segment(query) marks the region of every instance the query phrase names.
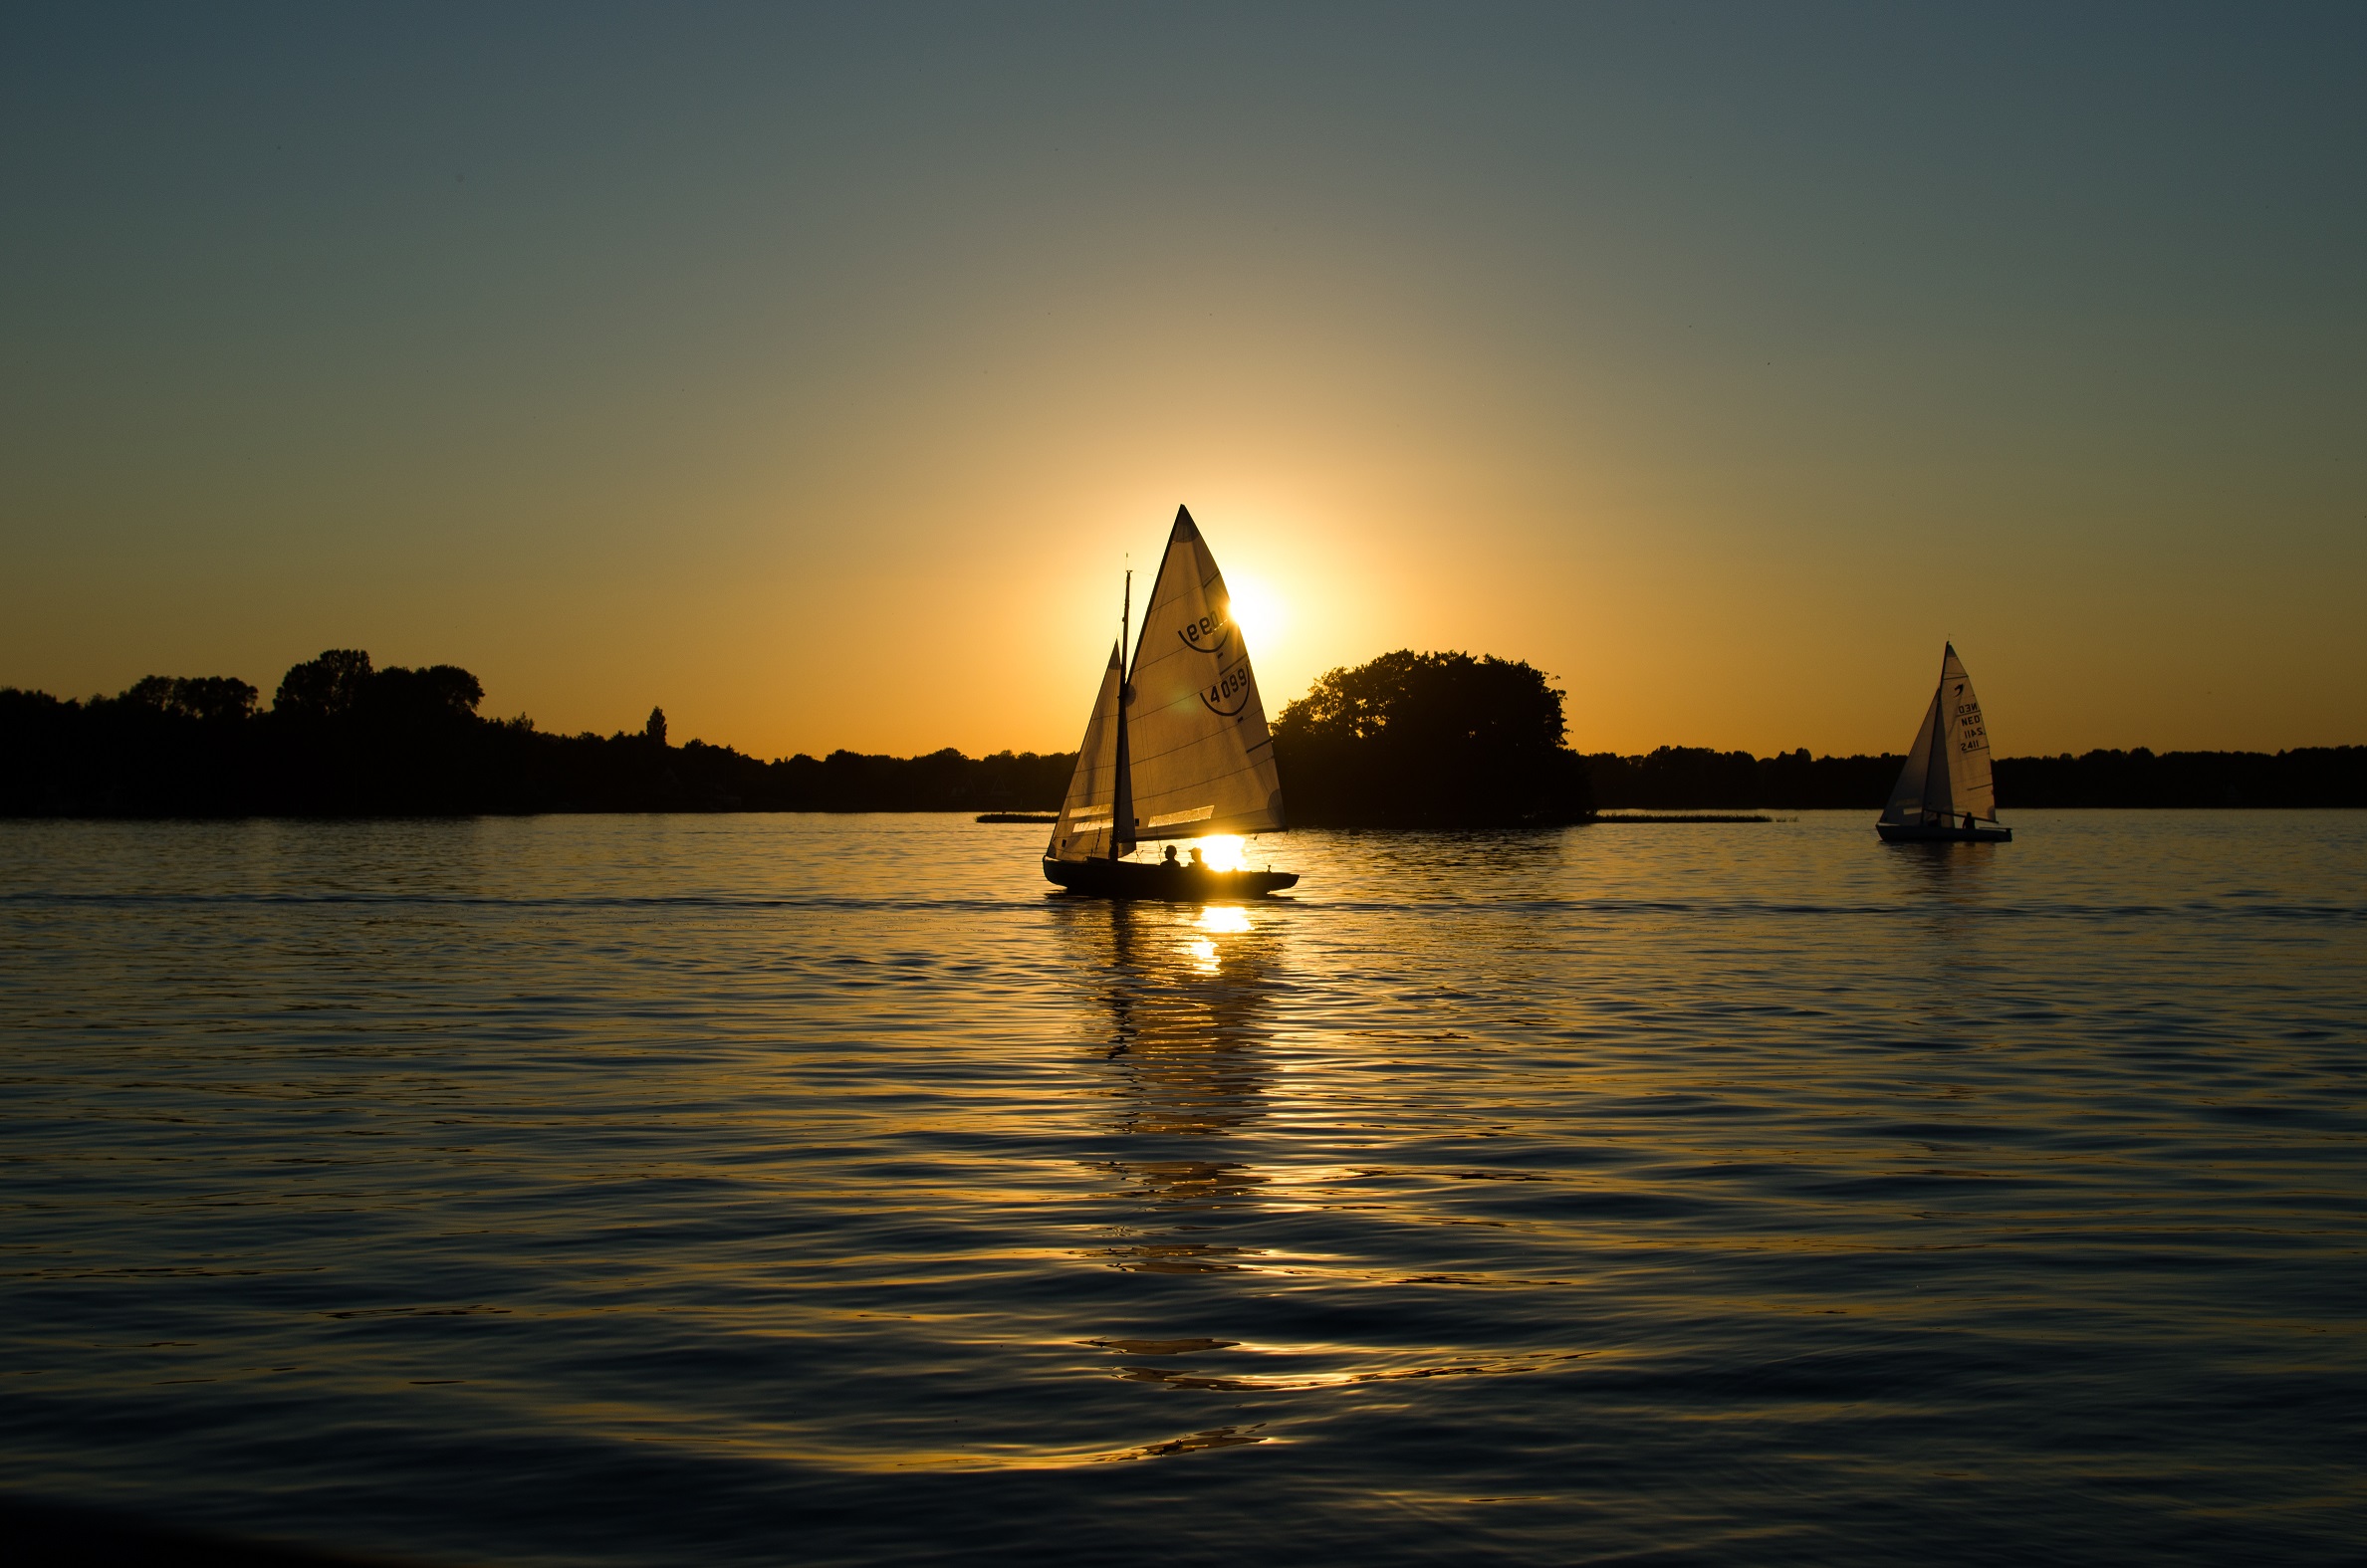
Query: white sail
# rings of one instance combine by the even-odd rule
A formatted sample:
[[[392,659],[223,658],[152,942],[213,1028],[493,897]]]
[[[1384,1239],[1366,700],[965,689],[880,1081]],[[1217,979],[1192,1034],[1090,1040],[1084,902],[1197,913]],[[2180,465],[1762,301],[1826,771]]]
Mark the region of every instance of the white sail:
[[[1880,819],[1893,824],[1921,822],[1924,809],[1925,785],[1931,772],[1930,764],[1934,753],[1934,741],[1940,713],[1939,697],[1936,692],[1916,735]]]
[[[1110,856],[1124,788],[1120,755],[1119,701],[1121,644],[1114,646],[1078,752],[1076,766],[1057,824],[1045,854],[1051,858],[1077,860]]]
[[[1996,814],[1992,761],[1983,713],[1966,671],[1951,645],[1945,651],[1939,699],[1948,726],[1947,753],[1951,802],[1954,812],[1994,821]]]
[[[1242,631],[1231,619],[1229,599],[1221,574],[1187,510],[1180,508],[1149,599],[1127,684],[1127,712],[1136,838],[1145,840],[1279,829],[1286,824],[1271,739]]]
[[[1996,815],[1992,766],[1983,714],[1964,667],[1950,644],[1945,649],[1941,680],[1882,814],[1883,823],[1945,824],[1940,819],[1960,820],[1966,814],[1994,823]]]

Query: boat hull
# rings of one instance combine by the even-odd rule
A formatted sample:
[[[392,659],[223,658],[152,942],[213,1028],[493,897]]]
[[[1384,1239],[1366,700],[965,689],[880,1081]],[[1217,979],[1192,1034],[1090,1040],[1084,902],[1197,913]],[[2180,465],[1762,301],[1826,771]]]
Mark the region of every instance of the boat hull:
[[[1972,828],[1908,823],[1878,823],[1877,831],[1882,841],[1893,843],[1916,842],[2011,842],[2012,834],[2011,828],[1977,826]]]
[[[1050,881],[1071,892],[1117,899],[1181,901],[1213,901],[1255,897],[1294,886],[1300,878],[1294,873],[1249,870],[1221,871],[1181,865],[1100,859],[1067,861],[1045,857],[1043,870]]]

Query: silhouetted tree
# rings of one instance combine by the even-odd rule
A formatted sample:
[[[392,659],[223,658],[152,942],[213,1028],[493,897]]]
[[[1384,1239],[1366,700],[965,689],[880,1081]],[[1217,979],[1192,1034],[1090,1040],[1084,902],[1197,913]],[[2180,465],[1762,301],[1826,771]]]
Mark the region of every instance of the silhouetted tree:
[[[1275,725],[1277,758],[1292,818],[1310,825],[1493,826],[1580,820],[1592,810],[1583,762],[1564,747],[1563,695],[1534,666],[1491,656],[1397,650],[1354,669],[1334,669],[1319,679],[1306,696],[1286,706]]]
[[[353,709],[362,717],[380,722],[432,723],[440,720],[473,719],[484,694],[476,676],[458,666],[440,665],[418,668],[391,667],[368,676]]]
[[[667,745],[667,723],[662,707],[653,707],[645,724],[643,733],[646,739],[661,748]]]
[[[174,678],[150,675],[137,680],[120,694],[118,700],[126,704],[162,712],[170,708],[175,687],[178,683]]]
[[[358,650],[328,650],[315,659],[293,666],[286,672],[274,698],[273,712],[297,719],[327,719],[345,716],[357,706],[373,672],[369,654]]]
[[[134,683],[121,694],[120,701],[164,713],[210,723],[237,723],[255,715],[259,694],[257,688],[243,680],[227,677],[175,678],[150,675]]]

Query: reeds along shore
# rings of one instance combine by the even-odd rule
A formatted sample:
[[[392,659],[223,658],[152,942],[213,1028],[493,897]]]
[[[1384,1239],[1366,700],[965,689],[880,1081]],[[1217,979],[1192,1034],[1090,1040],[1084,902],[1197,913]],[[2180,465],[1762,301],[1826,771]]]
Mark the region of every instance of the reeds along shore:
[[[293,668],[266,710],[255,687],[232,678],[147,678],[118,696],[77,701],[0,688],[0,816],[368,815],[639,810],[1017,811],[1058,809],[1074,754],[793,757],[769,762],[698,741],[672,745],[659,712],[639,732],[562,736],[478,715],[481,685],[458,667],[374,669],[361,653],[343,650]],[[1644,756],[1577,755],[1561,744],[1561,697],[1526,666],[1459,655],[1390,655],[1287,707],[1274,729],[1291,820],[1300,825],[1479,826],[1580,820],[1593,809],[1879,808],[1901,762],[1893,755],[1836,758],[1665,748]],[[1996,762],[2003,806],[2367,806],[2367,745],[2262,753],[2115,751]],[[1340,684],[1387,664],[1387,681]]]

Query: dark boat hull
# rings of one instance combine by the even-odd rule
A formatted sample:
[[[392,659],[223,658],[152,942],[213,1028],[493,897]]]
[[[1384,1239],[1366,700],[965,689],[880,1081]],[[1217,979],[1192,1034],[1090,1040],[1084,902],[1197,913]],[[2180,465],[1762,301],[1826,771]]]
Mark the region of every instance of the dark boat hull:
[[[1221,871],[1155,863],[1101,859],[1066,861],[1046,857],[1043,863],[1047,879],[1072,892],[1119,899],[1206,901],[1256,897],[1296,885],[1298,874],[1255,870]]]
[[[1877,830],[1882,841],[1894,843],[1909,842],[2011,842],[2012,834],[2010,828],[1977,826],[1973,828],[1907,823],[1878,823]]]

